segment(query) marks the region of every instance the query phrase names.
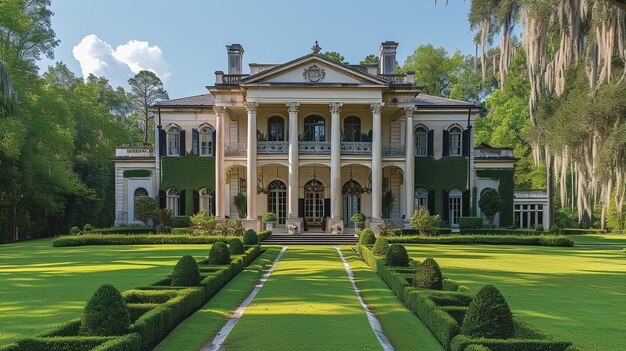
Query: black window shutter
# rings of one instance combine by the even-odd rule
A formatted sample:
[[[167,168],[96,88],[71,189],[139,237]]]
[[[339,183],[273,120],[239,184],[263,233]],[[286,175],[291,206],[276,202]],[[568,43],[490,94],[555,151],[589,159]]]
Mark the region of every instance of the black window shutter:
[[[195,214],[199,212],[199,193],[197,190],[193,190],[193,214]]]
[[[429,132],[428,130],[428,137],[427,152],[427,156],[431,157],[434,156],[434,130],[430,130]]]
[[[466,217],[470,216],[470,190],[465,190],[467,191],[463,192],[462,199],[462,217]]]
[[[441,216],[444,221],[449,221],[449,196],[447,191],[443,190],[442,193],[442,211]]]
[[[180,216],[184,216],[185,215],[186,195],[185,197],[186,193],[185,189],[180,191],[179,202],[179,211],[178,215]]]
[[[443,130],[443,139],[442,143],[443,151],[443,156],[449,156],[449,133],[447,130]]]
[[[434,215],[436,211],[435,206],[435,191],[430,191],[428,194],[428,209],[431,215]]]
[[[331,199],[329,198],[325,199],[324,200],[324,217],[330,217],[331,213]]]
[[[160,128],[159,129],[159,141],[158,145],[159,149],[159,155],[162,156],[166,156],[166,144],[167,146],[166,139],[166,133],[164,129]]]
[[[186,152],[186,146],[185,135],[185,131],[183,128],[180,132],[180,156],[185,156]]]
[[[216,143],[216,131],[213,131],[212,135],[212,139],[213,143],[212,142],[213,147],[212,154],[211,156],[215,156],[216,152],[216,148],[218,147]]]
[[[192,132],[192,155],[196,156],[199,155],[199,134],[197,129],[193,127]]]
[[[166,208],[166,193],[164,190],[160,189],[159,192],[159,196],[158,200],[159,204],[159,208],[162,209]]]
[[[298,217],[304,217],[304,207],[305,203],[304,198],[299,198],[298,201]]]
[[[469,141],[469,133],[470,129],[467,129],[463,131],[462,136],[462,155],[464,156],[468,156],[469,154],[469,146],[470,148]]]

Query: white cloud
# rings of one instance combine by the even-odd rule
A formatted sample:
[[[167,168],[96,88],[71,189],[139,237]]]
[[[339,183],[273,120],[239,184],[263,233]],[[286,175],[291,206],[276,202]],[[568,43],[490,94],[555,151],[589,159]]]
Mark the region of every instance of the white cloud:
[[[86,77],[91,74],[98,76],[105,76],[113,86],[127,86],[127,80],[135,74],[142,70],[148,70],[153,72],[159,76],[164,82],[168,80],[171,75],[169,71],[169,67],[165,61],[161,49],[157,46],[150,46],[148,42],[142,41],[132,40],[114,49],[111,45],[100,39],[95,34],[91,34],[84,37],[73,49],[73,55],[75,59],[79,61],[83,76]]]

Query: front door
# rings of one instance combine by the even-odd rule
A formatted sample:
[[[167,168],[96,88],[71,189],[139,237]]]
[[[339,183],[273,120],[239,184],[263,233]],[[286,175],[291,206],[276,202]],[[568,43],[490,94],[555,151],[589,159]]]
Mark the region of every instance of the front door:
[[[346,225],[354,224],[353,223],[351,218],[355,213],[360,212],[360,200],[359,196],[355,195],[351,195],[345,194],[344,197],[344,221]]]
[[[274,180],[269,184],[268,189],[268,212],[272,212],[276,215],[278,220],[278,224],[286,224],[286,204],[287,192],[285,183],[279,180]]]
[[[324,186],[318,180],[314,179],[306,184],[304,188],[304,216],[308,226],[321,226],[324,216]]]

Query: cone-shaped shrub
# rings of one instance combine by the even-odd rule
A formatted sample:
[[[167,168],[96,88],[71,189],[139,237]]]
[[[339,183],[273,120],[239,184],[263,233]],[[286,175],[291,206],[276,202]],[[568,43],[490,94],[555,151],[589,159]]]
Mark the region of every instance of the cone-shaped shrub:
[[[243,244],[246,245],[258,245],[258,239],[257,234],[253,229],[249,229],[245,231],[243,238]]]
[[[466,335],[473,338],[484,338],[507,339],[513,337],[513,318],[509,306],[500,292],[492,285],[486,285],[478,292],[472,301],[465,316],[461,330],[462,334]]]
[[[115,336],[125,334],[128,330],[131,322],[129,312],[125,302],[118,290],[110,284],[104,284],[98,288],[85,307],[82,317],[80,330],[80,334],[92,336]]]
[[[409,266],[409,259],[408,254],[404,246],[400,244],[391,244],[388,249],[385,257],[385,261],[388,266]]]
[[[186,255],[179,260],[174,268],[172,275],[172,279],[171,286],[198,286],[201,280],[200,273],[196,260],[190,255]]]
[[[225,243],[221,242],[216,242],[210,249],[207,261],[209,264],[216,265],[225,265],[231,263],[230,253],[228,247]]]
[[[359,241],[360,244],[365,245],[374,245],[376,241],[376,237],[371,229],[367,228],[362,231]]]
[[[376,240],[374,245],[373,248],[373,254],[379,256],[385,256],[387,252],[389,245],[388,241],[385,237],[379,236]]]
[[[230,254],[243,254],[245,251],[242,241],[238,238],[233,238],[228,241],[228,243]]]
[[[414,277],[413,282],[413,286],[419,289],[436,290],[443,290],[443,279],[441,271],[439,266],[437,262],[432,258],[427,258],[419,267]]]

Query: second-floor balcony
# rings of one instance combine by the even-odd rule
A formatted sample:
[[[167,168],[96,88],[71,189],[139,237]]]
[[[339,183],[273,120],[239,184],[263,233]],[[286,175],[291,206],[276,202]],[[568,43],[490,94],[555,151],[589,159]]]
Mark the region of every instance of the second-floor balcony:
[[[298,151],[300,155],[330,155],[331,151],[331,142],[304,141],[298,141]],[[257,141],[257,155],[287,155],[289,151],[289,142],[285,141]],[[372,142],[341,142],[341,155],[372,155]],[[382,144],[382,157],[402,157],[406,154],[404,144],[392,143],[392,144]],[[226,145],[225,152],[225,156],[247,156],[247,145],[244,143],[231,143]]]

